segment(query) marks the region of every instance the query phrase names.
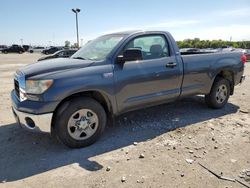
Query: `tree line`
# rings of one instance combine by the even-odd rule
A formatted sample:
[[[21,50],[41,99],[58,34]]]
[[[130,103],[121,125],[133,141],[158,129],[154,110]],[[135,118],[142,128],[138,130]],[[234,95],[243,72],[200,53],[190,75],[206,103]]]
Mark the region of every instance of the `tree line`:
[[[198,38],[194,38],[196,39],[186,39],[182,41],[177,41],[179,48],[202,48],[220,48],[224,46],[231,46],[235,48],[239,48],[250,49],[250,41],[233,41],[215,40],[201,40]]]
[[[250,41],[232,41],[214,40],[201,40],[198,38],[194,38],[196,39],[186,39],[182,41],[177,41],[177,46],[178,44],[179,48],[202,48],[200,49],[207,48],[220,48],[224,46],[231,46],[235,48],[237,48],[250,49]],[[66,40],[68,41],[65,41],[65,47],[77,47],[77,43],[71,45],[70,41]]]

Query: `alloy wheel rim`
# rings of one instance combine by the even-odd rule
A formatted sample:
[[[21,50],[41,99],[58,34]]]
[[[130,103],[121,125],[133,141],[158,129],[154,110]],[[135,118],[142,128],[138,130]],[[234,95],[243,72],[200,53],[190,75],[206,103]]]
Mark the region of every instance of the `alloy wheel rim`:
[[[81,109],[73,113],[69,119],[67,127],[69,135],[74,139],[79,140],[85,140],[93,136],[97,129],[99,124],[98,115],[97,117],[96,113],[89,109]]]
[[[227,89],[226,85],[222,84],[224,85],[220,85],[217,89],[216,94],[216,101],[221,104],[222,103],[226,100],[228,92]]]

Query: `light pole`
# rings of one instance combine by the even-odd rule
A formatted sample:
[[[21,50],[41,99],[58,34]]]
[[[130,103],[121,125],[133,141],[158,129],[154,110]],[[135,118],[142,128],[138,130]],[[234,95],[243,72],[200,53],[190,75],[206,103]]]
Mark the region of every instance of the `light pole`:
[[[71,10],[74,12],[76,16],[76,24],[77,38],[77,47],[79,50],[79,40],[78,27],[78,14],[80,11],[80,9],[78,8],[74,9]]]
[[[21,45],[22,47],[23,45],[23,39],[22,38],[20,39]]]

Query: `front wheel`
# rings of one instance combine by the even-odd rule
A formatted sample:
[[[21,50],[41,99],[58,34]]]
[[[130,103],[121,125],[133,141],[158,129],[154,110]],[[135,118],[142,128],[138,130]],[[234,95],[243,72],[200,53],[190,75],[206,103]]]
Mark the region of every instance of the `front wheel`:
[[[107,119],[105,111],[101,105],[98,102],[91,98],[85,97],[80,98],[76,98],[71,100],[66,104],[61,106],[57,111],[55,119],[55,123],[54,128],[56,137],[63,143],[69,147],[74,148],[78,148],[87,146],[93,144],[101,135],[105,127]]]
[[[230,85],[229,81],[223,78],[216,78],[213,85],[211,90],[209,94],[205,96],[205,100],[209,108],[219,109],[224,107],[228,100],[230,95]]]

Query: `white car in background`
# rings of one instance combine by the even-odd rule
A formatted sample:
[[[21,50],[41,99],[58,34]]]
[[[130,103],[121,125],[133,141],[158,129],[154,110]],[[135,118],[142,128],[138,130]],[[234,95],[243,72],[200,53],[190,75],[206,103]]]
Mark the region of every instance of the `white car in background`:
[[[38,47],[33,47],[29,49],[30,54],[31,53],[35,53],[33,52],[37,53],[41,53],[45,48],[45,47],[36,46]]]

